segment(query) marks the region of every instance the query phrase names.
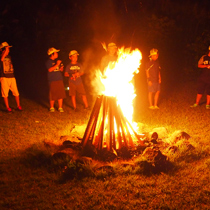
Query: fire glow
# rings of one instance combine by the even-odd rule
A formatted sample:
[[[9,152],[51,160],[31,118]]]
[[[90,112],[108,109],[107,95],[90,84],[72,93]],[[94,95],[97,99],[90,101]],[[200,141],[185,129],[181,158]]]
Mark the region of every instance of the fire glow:
[[[121,48],[118,52],[118,59],[116,63],[110,63],[105,71],[104,76],[100,74],[100,79],[102,87],[101,94],[108,96],[116,97],[117,101],[117,103],[121,108],[124,115],[130,123],[132,123],[133,111],[133,101],[136,96],[134,87],[133,80],[134,73],[138,73],[141,62],[142,57],[141,52],[137,49],[131,51],[130,48]]]
[[[105,70],[104,74],[97,70],[96,79],[97,83],[98,95],[100,95],[97,99],[88,123],[83,139],[83,145],[85,145],[89,140],[99,149],[106,147],[110,150],[114,149],[118,149],[124,146],[134,146],[132,136],[134,135],[137,140],[139,140],[138,136],[135,131],[137,126],[136,127],[136,123],[132,122],[133,114],[133,101],[136,96],[133,82],[134,73],[138,73],[138,70],[140,66],[142,57],[141,52],[137,49],[133,50],[132,52],[130,48],[122,48],[118,50],[118,58],[116,62],[110,62],[108,66]]]

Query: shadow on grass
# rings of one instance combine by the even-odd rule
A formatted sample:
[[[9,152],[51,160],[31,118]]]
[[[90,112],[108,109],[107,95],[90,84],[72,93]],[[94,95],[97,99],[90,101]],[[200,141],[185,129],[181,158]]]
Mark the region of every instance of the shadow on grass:
[[[70,155],[59,150],[59,146],[55,145],[47,146],[43,142],[43,144],[32,145],[32,146],[24,151],[23,152],[19,161],[28,168],[34,169],[39,168],[44,170],[48,173],[55,173],[59,175],[57,182],[60,183],[64,183],[68,181],[73,179],[80,180],[88,177],[97,179],[104,180],[112,176],[127,175],[139,175],[148,176],[158,175],[163,173],[168,174],[174,174],[179,170],[186,166],[186,164],[201,160],[203,158],[209,157],[208,151],[201,151],[194,149],[190,149],[187,147],[180,148],[179,153],[173,154],[174,158],[174,161],[169,161],[170,155],[164,159],[158,159],[155,163],[148,160],[140,155],[135,157],[134,160],[132,156],[130,159],[121,159],[115,155],[115,158],[108,158],[108,161],[103,161],[92,158],[87,158],[87,156],[80,156],[76,155],[76,158]],[[103,152],[103,155],[111,155],[106,152]],[[80,151],[79,154],[84,154],[84,151]],[[60,146],[63,150],[64,145]]]
[[[57,173],[61,174],[58,183],[64,183],[69,180],[76,179],[82,179],[86,177],[90,177],[98,179],[102,179],[107,178],[111,176],[134,174],[149,176],[154,174],[167,173],[173,169],[173,164],[167,161],[163,165],[158,164],[158,167],[154,165],[148,161],[141,161],[134,163],[129,164],[125,163],[123,159],[117,162],[113,160],[113,161],[104,162],[96,160],[85,161],[85,159],[80,158],[74,159],[66,153],[60,152],[54,153],[59,148],[48,148],[44,145],[33,145],[23,152],[20,160],[22,164],[29,168],[40,168],[50,173]],[[96,167],[96,161],[99,166]]]

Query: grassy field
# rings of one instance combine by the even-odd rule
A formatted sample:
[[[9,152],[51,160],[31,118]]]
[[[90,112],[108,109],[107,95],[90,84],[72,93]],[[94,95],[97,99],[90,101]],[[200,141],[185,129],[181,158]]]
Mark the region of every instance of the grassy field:
[[[49,142],[53,144],[62,144],[61,136],[69,136],[73,126],[87,124],[90,112],[82,109],[82,105],[79,105],[80,112],[73,112],[70,106],[70,101],[68,97],[65,101],[64,107],[65,113],[48,113],[48,101],[38,101],[22,97],[21,101],[24,111],[20,112],[6,113],[2,99],[0,102],[0,119],[1,123],[0,142],[0,209],[30,210],[75,209],[210,209],[210,131],[209,121],[210,115],[210,110],[205,110],[205,98],[203,98],[201,106],[195,109],[190,108],[195,99],[195,86],[194,82],[180,84],[169,91],[163,91],[160,100],[160,110],[149,110],[146,96],[143,91],[138,90],[138,95],[135,102],[135,121],[143,124],[143,131],[148,132],[157,127],[164,127],[168,130],[169,135],[178,130],[186,131],[191,137],[189,141],[196,148],[190,154],[184,150],[168,158],[176,166],[174,170],[168,172],[146,176],[140,173],[133,172],[131,168],[116,168],[116,173],[110,175],[104,171],[94,176],[87,176],[83,178],[78,178],[70,179],[65,182],[59,182],[63,172],[46,162],[51,153],[50,149],[44,147],[43,142]],[[11,107],[15,107],[14,97],[10,97]],[[94,97],[89,99],[92,105],[94,102]]]

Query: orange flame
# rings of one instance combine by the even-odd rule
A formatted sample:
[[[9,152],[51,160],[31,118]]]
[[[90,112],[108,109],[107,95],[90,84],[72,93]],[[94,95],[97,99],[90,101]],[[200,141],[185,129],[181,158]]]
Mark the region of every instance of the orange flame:
[[[101,44],[104,50],[107,51],[106,43],[105,42],[101,42]]]
[[[137,49],[131,51],[131,49],[122,47],[118,51],[118,58],[116,62],[110,62],[108,66],[105,71],[103,76],[100,71],[97,71],[96,78],[99,79],[99,84],[97,84],[98,89],[98,93],[108,96],[112,96],[117,98],[117,102],[120,106],[124,115],[127,119],[133,125],[132,121],[133,113],[133,101],[136,96],[134,87],[133,80],[134,73],[138,73],[141,62],[142,56],[141,52]]]

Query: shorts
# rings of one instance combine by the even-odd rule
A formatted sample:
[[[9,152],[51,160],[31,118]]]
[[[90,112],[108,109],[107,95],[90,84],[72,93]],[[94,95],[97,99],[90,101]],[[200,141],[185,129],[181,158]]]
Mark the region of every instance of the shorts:
[[[50,87],[49,96],[50,100],[56,101],[55,100],[63,99],[67,96],[66,95],[63,82],[62,80],[58,81],[54,81],[50,82]]]
[[[155,92],[160,91],[160,83],[152,83],[152,85],[150,86],[148,86],[148,91],[151,92]]]
[[[76,91],[77,92],[82,95],[86,95],[86,94],[83,83],[81,83],[78,85],[72,84],[74,83],[69,82],[69,96],[75,96],[76,95]]]
[[[197,87],[197,93],[200,94],[204,94],[205,90],[206,92],[207,93],[205,94],[210,95],[210,83],[202,80],[198,80]]]
[[[12,94],[15,96],[19,96],[18,88],[17,87],[16,80],[13,76],[13,78],[9,78],[3,77],[1,79],[1,91],[2,97],[6,98],[7,96],[8,98],[9,90],[11,90]]]

